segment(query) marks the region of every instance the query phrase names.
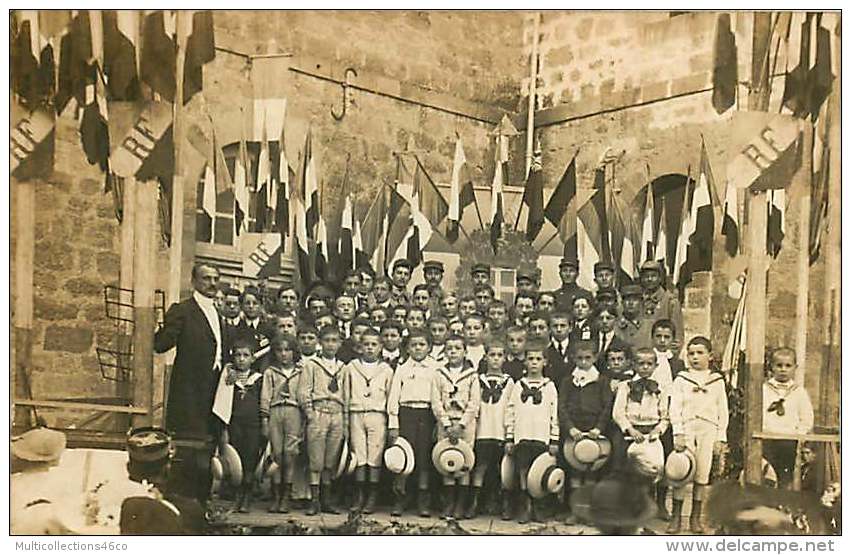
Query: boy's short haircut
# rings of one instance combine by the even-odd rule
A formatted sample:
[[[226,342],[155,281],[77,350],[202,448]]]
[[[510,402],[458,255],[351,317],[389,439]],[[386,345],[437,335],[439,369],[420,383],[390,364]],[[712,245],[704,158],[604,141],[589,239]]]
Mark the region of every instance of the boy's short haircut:
[[[318,336],[319,331],[313,323],[303,322],[298,325],[296,335],[301,335],[305,333],[311,333]],[[326,326],[322,329],[326,329],[333,326]],[[333,327],[336,329],[336,326]]]
[[[408,342],[415,338],[421,338],[425,339],[428,345],[432,346],[432,339],[430,334],[426,330],[418,329],[414,329],[409,332],[408,339],[407,337]]]
[[[537,310],[533,312],[528,316],[528,322],[536,320],[542,320],[546,322],[547,326],[549,326],[551,319],[551,315],[545,311]]]
[[[486,318],[486,317],[479,312],[473,312],[465,317],[464,320],[465,325],[467,321],[473,319],[477,320],[484,325]]]
[[[376,275],[375,276],[375,271],[369,266],[358,266],[357,271],[361,274],[365,274],[375,279]]]
[[[495,292],[493,287],[487,284],[483,284],[483,285],[476,286],[474,289],[474,295],[480,291],[487,291],[493,299],[494,296],[495,298]]]
[[[592,352],[595,356],[597,353],[597,345],[595,342],[587,340],[581,340],[576,342],[572,349],[574,354],[578,353],[580,351]]]
[[[404,304],[398,304],[391,307],[390,312],[392,313],[396,311],[396,310],[403,309],[407,313],[410,308],[408,305]]]
[[[361,326],[371,327],[372,325],[371,321],[367,318],[362,317],[358,317],[353,320],[351,325],[352,327],[360,325]]]
[[[260,292],[258,288],[252,285],[247,285],[240,296],[240,303],[244,302],[244,300],[247,295],[251,295],[255,297],[255,298],[259,300],[261,299]]]
[[[225,296],[235,296],[239,298],[241,298],[241,292],[236,288],[232,286],[228,286],[223,292]]]
[[[472,295],[466,295],[464,296],[459,298],[459,305],[460,303],[469,302],[475,302],[476,298]]]
[[[488,352],[492,349],[496,348],[500,348],[507,351],[507,346],[505,341],[503,337],[499,336],[489,337],[485,342],[485,352]]]
[[[336,307],[340,300],[347,299],[351,300],[354,303],[356,303],[356,299],[353,297],[349,295],[339,295],[333,302]]]
[[[451,341],[458,341],[462,343],[463,344],[466,350],[466,345],[462,336],[453,333],[449,335],[446,339],[445,344],[447,344]]]
[[[597,308],[594,316],[595,318],[599,317],[602,313],[608,313],[616,318],[620,317],[620,311],[619,307],[615,306],[610,306],[602,305]]]
[[[525,335],[523,336],[527,335],[527,330],[523,327],[515,325],[513,325],[508,327],[505,331],[506,335],[519,333]]]
[[[425,309],[415,306],[413,306],[408,309],[406,317],[407,316],[408,316],[414,311],[422,313],[424,317],[425,315]]]
[[[383,334],[385,330],[392,329],[397,331],[401,335],[402,330],[402,326],[398,325],[397,323],[388,321],[382,324],[380,328],[380,333]]]
[[[524,298],[528,298],[532,300],[534,305],[537,301],[537,295],[533,293],[526,291],[521,291],[516,294],[514,301],[514,305],[516,306],[519,299]]]
[[[231,352],[233,353],[240,349],[246,349],[250,352],[253,353],[255,345],[254,338],[243,335],[240,335],[232,342],[231,347]]]
[[[593,295],[589,292],[582,290],[575,292],[571,306],[571,307],[575,305],[576,300],[580,299],[584,299],[588,302],[589,306],[593,309],[595,305],[595,301]]]
[[[381,341],[381,336],[379,332],[370,326],[368,329],[364,331],[361,337],[361,342],[365,338],[369,336],[373,336],[377,338],[378,338],[379,342]]]
[[[327,337],[332,336],[341,337],[340,330],[335,326],[330,326],[330,325],[322,328],[318,335],[320,340],[324,339]]]
[[[426,324],[429,325],[433,323],[442,323],[448,326],[449,323],[447,318],[443,316],[439,315],[435,315],[431,317],[427,320]]]
[[[797,355],[796,351],[792,348],[788,347],[778,347],[772,351],[770,360],[773,362],[775,358],[779,355],[783,355],[791,357],[794,363],[797,364]]]
[[[544,353],[548,348],[548,343],[544,341],[540,340],[533,340],[526,343],[523,350],[526,355],[530,352],[540,352]]]
[[[424,283],[420,283],[413,287],[412,293],[415,293],[421,290],[424,290],[430,294],[430,292],[428,286]]]
[[[296,337],[291,334],[283,333],[275,333],[270,341],[270,347],[276,347],[284,345],[293,353],[293,358],[294,362],[298,362],[301,358]]]
[[[672,320],[668,319],[660,319],[655,321],[651,329],[651,335],[655,335],[657,329],[669,329],[674,336],[677,333],[676,326]]]
[[[572,316],[566,312],[559,309],[557,309],[552,312],[549,315],[550,322],[556,319],[566,319],[569,323],[572,319]]]
[[[494,298],[488,308],[488,309],[501,306],[507,309],[508,307],[506,303],[502,300],[497,298]]]
[[[345,277],[346,279],[352,277],[357,277],[359,281],[360,280],[362,271],[359,269],[350,269],[346,272]]]
[[[554,292],[550,291],[543,291],[538,293],[538,301],[542,297],[546,296],[551,298],[555,303],[556,299],[556,296]]]
[[[610,354],[615,353],[624,353],[626,360],[634,360],[633,349],[629,345],[625,344],[617,344],[609,347],[606,351],[607,360]]]
[[[637,360],[639,356],[645,355],[653,357],[655,360],[656,356],[655,351],[649,347],[640,347],[635,351],[634,355],[634,359]]]
[[[389,287],[392,283],[389,277],[383,276],[379,276],[381,277],[376,277],[373,283],[373,287],[378,284],[381,283],[385,284]]]
[[[710,353],[712,352],[712,345],[710,340],[704,336],[695,336],[687,343],[687,348],[693,345],[701,345],[705,346]]]

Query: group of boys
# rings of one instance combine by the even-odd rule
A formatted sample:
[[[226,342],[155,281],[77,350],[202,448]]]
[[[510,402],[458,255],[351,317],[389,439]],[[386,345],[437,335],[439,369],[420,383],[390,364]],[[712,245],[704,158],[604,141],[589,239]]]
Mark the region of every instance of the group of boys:
[[[245,467],[254,468],[266,438],[273,447],[270,459],[281,471],[273,477],[275,500],[270,511],[287,512],[292,488],[294,455],[307,448],[310,482],[309,514],[336,510],[335,485],[344,481],[354,486],[351,507],[370,514],[376,507],[381,489],[393,492],[392,514],[401,514],[413,496],[420,516],[432,514],[431,488],[438,476],[443,486],[440,505],[444,517],[471,518],[480,512],[485,499],[501,504],[502,517],[527,522],[540,516],[541,503],[560,504],[576,518],[587,518],[570,495],[605,475],[618,474],[640,477],[657,501],[653,511],[670,520],[669,533],[679,532],[686,486],[693,483],[690,530],[703,533],[701,511],[708,487],[713,454],[726,440],[728,413],[724,376],[710,370],[712,346],[707,338],[692,338],[685,349],[687,365],[676,356],[682,344],[682,315],[676,295],[663,287],[663,273],[654,261],[641,265],[639,283],[615,287],[615,267],[604,262],[594,266],[595,294],[576,285],[579,261],[565,257],[559,265],[561,288],[539,293],[537,272],[518,270],[513,305],[496,298],[486,263],[472,265],[472,293],[460,296],[443,288],[443,264],[427,260],[423,266],[424,283],[409,288],[413,266],[406,260],[395,261],[389,277],[376,277],[368,268],[347,274],[337,295],[325,283],[308,289],[304,299],[294,287],[283,287],[272,300],[253,287],[225,290],[217,302],[224,321],[246,340],[235,343],[231,352],[243,351],[233,375],[242,399],[255,383],[257,401],[247,405],[251,426],[231,422],[228,439],[236,444],[235,429],[261,437],[244,443],[252,456],[240,452]],[[275,406],[288,407],[289,413],[271,427]],[[786,381],[766,384],[780,395],[788,395]],[[667,508],[668,485],[672,488],[672,515]],[[253,354],[269,346],[272,350],[262,359]],[[250,380],[250,368],[264,379]],[[780,360],[790,358],[787,350],[779,352]],[[781,447],[778,463],[788,454]]]

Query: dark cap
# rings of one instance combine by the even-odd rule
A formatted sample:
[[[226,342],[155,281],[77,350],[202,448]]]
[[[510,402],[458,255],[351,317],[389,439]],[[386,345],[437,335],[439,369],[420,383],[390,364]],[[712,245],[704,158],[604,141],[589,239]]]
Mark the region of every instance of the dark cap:
[[[613,289],[608,288],[604,289],[601,289],[597,292],[596,297],[597,300],[608,299],[613,300],[617,300],[617,292]]]
[[[537,281],[538,273],[536,269],[523,269],[517,271],[517,278],[516,278],[518,282],[523,279],[533,282]]]
[[[595,274],[599,271],[604,270],[608,270],[614,273],[614,266],[612,262],[604,261],[596,262],[593,267],[593,271]]]
[[[643,290],[641,286],[636,284],[630,284],[628,285],[624,285],[621,289],[621,296],[624,298],[629,297],[633,297],[637,296],[639,297],[643,296]]]
[[[142,427],[133,429],[128,432],[126,447],[131,461],[146,462],[153,462],[162,460],[168,457],[170,453],[171,442],[171,438],[168,433],[164,429],[156,427]]]
[[[442,262],[435,260],[429,260],[424,263],[423,268],[424,271],[431,269],[435,269],[441,271],[439,272],[444,272],[444,266]]]
[[[659,266],[658,262],[649,260],[641,264],[640,268],[640,272],[648,271],[652,271],[661,272],[660,266]]]
[[[413,270],[413,265],[408,259],[404,258],[403,259],[399,259],[394,262],[393,265],[393,270],[394,270],[398,267],[402,267],[402,266],[406,267],[410,270]]]
[[[485,263],[475,263],[471,269],[471,274],[482,273],[486,273],[489,277],[491,269],[490,265]]]
[[[559,264],[559,268],[565,267],[569,267],[578,268],[579,263],[576,257],[570,256],[572,257],[563,257]]]

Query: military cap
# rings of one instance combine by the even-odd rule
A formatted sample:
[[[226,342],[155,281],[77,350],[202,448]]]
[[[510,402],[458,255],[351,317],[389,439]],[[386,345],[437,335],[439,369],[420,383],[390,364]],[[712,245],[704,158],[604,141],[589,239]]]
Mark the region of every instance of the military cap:
[[[602,261],[595,263],[593,267],[593,271],[595,274],[599,271],[604,270],[608,270],[614,273],[614,266],[612,262],[606,261]]]
[[[640,268],[640,272],[649,271],[654,271],[659,272],[661,271],[658,262],[649,260],[641,264]]]
[[[471,274],[481,273],[485,273],[490,275],[491,268],[489,264],[483,263],[477,263],[472,266]]]
[[[622,297],[632,297],[637,296],[639,297],[643,295],[643,291],[641,286],[636,284],[631,284],[625,285],[621,288],[621,293]]]
[[[410,270],[413,270],[414,266],[413,265],[408,259],[404,258],[402,259],[398,259],[393,263],[393,267],[394,271],[397,267],[402,267],[402,266],[406,267]]]
[[[156,427],[140,427],[132,429],[128,432],[126,447],[131,461],[148,462],[152,462],[159,461],[168,457],[170,453],[171,439],[168,433],[164,429]]]
[[[559,264],[559,268],[565,267],[569,267],[578,268],[579,263],[577,258],[574,255],[569,257],[563,257]]]
[[[518,282],[523,279],[533,282],[537,280],[538,275],[536,269],[523,269],[517,271],[517,278],[516,278]]]
[[[430,269],[435,269],[441,271],[439,272],[444,272],[444,266],[442,262],[435,260],[430,260],[425,262],[423,266],[423,270],[426,271]]]

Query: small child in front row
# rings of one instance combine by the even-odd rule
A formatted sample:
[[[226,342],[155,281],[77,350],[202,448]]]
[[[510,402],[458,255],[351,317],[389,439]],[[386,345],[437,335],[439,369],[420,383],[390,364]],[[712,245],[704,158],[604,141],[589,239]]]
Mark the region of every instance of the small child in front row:
[[[445,343],[446,364],[437,370],[431,387],[431,407],[437,422],[437,440],[450,439],[461,439],[473,446],[475,442],[477,420],[481,397],[481,390],[477,371],[466,357],[466,349],[464,340],[461,336],[453,334],[448,337]],[[449,476],[443,478],[444,490],[444,517],[463,518],[470,479],[470,474],[468,470],[456,478]]]
[[[702,504],[707,495],[713,456],[713,452],[726,442],[729,417],[724,375],[710,371],[712,346],[708,338],[697,336],[689,341],[686,352],[688,369],[677,375],[671,388],[670,419],[674,437],[674,448],[678,451],[691,450],[695,458],[695,468],[691,515],[689,522],[690,530],[695,533],[705,532],[701,520]],[[685,495],[685,486],[673,489],[673,508],[671,521],[667,531],[671,534],[680,532],[682,507]]]
[[[319,355],[311,357],[305,362],[299,386],[299,401],[307,421],[306,433],[309,464],[309,480],[311,495],[311,502],[306,514],[315,515],[321,510],[336,514],[336,509],[331,501],[330,488],[338,464],[344,433],[343,413],[344,405],[342,390],[342,362],[336,357],[342,343],[339,329],[335,326],[327,326],[321,329],[319,342],[321,347]]]
[[[243,483],[237,499],[237,512],[249,512],[253,485],[254,471],[260,459],[261,436],[260,400],[263,375],[252,368],[254,360],[253,354],[254,338],[250,336],[235,339],[232,348],[232,362],[227,364],[223,370],[226,374],[225,383],[233,386],[233,400],[230,420],[223,435],[223,443],[229,442],[238,452],[243,470]]]
[[[625,437],[636,443],[655,442],[658,449],[658,461],[660,468],[664,461],[664,451],[661,444],[661,436],[669,426],[669,391],[664,389],[651,377],[656,366],[656,356],[652,349],[642,348],[636,352],[636,376],[629,380],[620,382],[617,388],[613,408],[613,419],[623,436],[619,435],[616,430],[612,431],[612,439],[618,438],[617,444],[613,446],[619,466],[625,464],[627,443]],[[665,499],[657,499],[657,504],[664,505]]]
[[[270,342],[270,356],[263,374],[263,381],[260,402],[260,411],[263,436],[269,439],[273,461],[279,465],[280,473],[280,482],[274,494],[275,501],[269,512],[288,513],[292,488],[296,458],[303,440],[303,420],[297,397],[302,367],[297,357],[298,345],[296,338],[291,335],[275,335]]]
[[[558,417],[563,441],[569,437],[576,441],[587,435],[594,439],[606,433],[611,420],[613,396],[608,379],[597,370],[593,362],[597,359],[596,342],[580,340],[572,346],[572,356],[575,367],[571,373],[564,378],[559,388]],[[594,479],[590,472],[582,472],[569,468],[568,473],[571,491]],[[565,505],[569,508],[570,490],[566,490]]]
[[[361,337],[361,356],[343,366],[344,434],[348,431],[347,435],[354,456],[357,461],[355,476],[357,487],[355,500],[351,508],[357,511],[362,510],[366,515],[374,512],[377,500],[378,486],[387,434],[387,401],[393,375],[393,370],[387,362],[380,359],[382,346],[379,333],[370,328]]]
[[[434,443],[435,418],[431,408],[431,388],[438,365],[429,355],[430,347],[430,336],[422,330],[413,330],[408,338],[408,358],[398,366],[393,376],[387,402],[388,424],[388,443],[393,444],[399,436],[407,440],[413,448],[415,461],[414,465],[417,481],[417,507],[420,516],[429,516],[429,480],[432,468],[431,453]],[[396,491],[397,499],[391,513],[394,517],[401,515],[404,509],[404,497]],[[398,480],[405,480],[405,476],[398,476]]]
[[[806,389],[794,381],[797,366],[796,353],[792,348],[778,348],[771,355],[771,378],[763,383],[763,431],[787,434],[806,434],[811,431],[814,421],[814,415],[812,405]],[[784,488],[790,486],[797,453],[797,440],[763,440],[763,455],[774,469],[778,479],[778,486]]]
[[[481,493],[485,478],[489,470],[499,469],[504,448],[505,434],[505,408],[511,393],[514,382],[503,370],[506,354],[506,348],[504,342],[498,339],[491,339],[486,344],[486,353],[484,359],[485,373],[479,375],[481,399],[475,442],[475,464],[473,476],[473,492],[472,501],[466,512],[466,518],[473,518],[477,516]],[[508,497],[503,491],[503,513],[508,512]],[[491,503],[496,498],[497,490],[488,492]]]
[[[533,501],[527,490],[527,480],[528,472],[536,457],[547,451],[553,456],[557,455],[559,447],[559,425],[558,406],[559,394],[553,382],[543,375],[546,363],[546,352],[548,345],[544,342],[529,342],[525,348],[525,356],[526,376],[517,381],[513,388],[506,407],[505,422],[506,435],[505,444],[505,454],[513,455],[520,488],[520,501],[524,505],[517,522],[525,523],[532,519],[538,520]]]

